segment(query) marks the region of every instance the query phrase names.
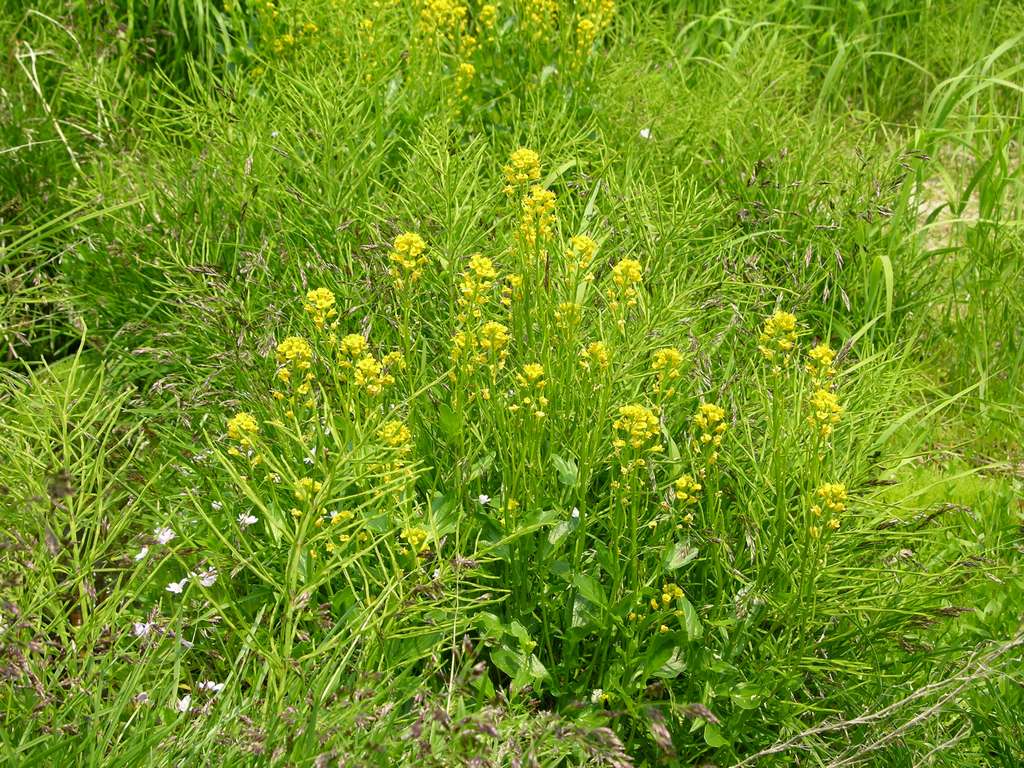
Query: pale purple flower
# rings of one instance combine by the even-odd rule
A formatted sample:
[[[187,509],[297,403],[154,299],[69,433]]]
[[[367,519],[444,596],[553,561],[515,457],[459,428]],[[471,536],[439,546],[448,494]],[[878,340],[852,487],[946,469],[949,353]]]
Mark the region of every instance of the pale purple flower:
[[[152,622],[135,622],[133,625],[133,634],[137,637],[143,637],[147,636],[154,626]]]
[[[241,528],[245,528],[249,526],[253,525],[258,521],[257,517],[251,514],[245,513],[241,513],[238,517],[238,523]]]
[[[199,683],[196,688],[201,691],[210,691],[218,694],[225,687],[225,683],[219,683],[208,680]]]
[[[478,498],[479,503],[483,506],[485,506],[491,501],[491,497],[485,494],[481,494]]]
[[[208,588],[214,585],[217,581],[218,575],[216,568],[212,567],[196,575],[201,585]]]
[[[143,559],[147,555],[149,551],[149,547],[144,545],[141,548],[139,552],[134,556],[134,560],[137,562]]]
[[[163,545],[167,544],[176,537],[175,532],[169,527],[163,527],[155,529],[154,533],[158,544]]]
[[[140,705],[144,705],[149,703],[150,701],[148,693],[143,691],[136,695],[133,699],[135,704]]]
[[[189,579],[186,577],[177,582],[171,582],[166,587],[166,591],[176,594],[181,594],[183,591]]]
[[[221,502],[217,501],[213,501],[212,503],[211,501],[211,508],[215,511],[219,511],[221,510],[223,506]]]
[[[191,694],[187,694],[178,700],[175,707],[178,712],[183,713],[189,711],[191,702]]]

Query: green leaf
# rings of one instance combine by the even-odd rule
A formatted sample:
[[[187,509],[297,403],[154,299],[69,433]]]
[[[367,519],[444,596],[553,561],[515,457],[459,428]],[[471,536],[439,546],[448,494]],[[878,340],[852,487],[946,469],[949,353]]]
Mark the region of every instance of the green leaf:
[[[704,738],[708,746],[715,748],[721,748],[729,745],[728,740],[723,737],[718,726],[709,722],[704,725]]]
[[[601,585],[597,580],[590,576],[585,574],[576,574],[573,579],[573,583],[585,599],[594,604],[603,607],[607,605],[607,600]]]
[[[678,569],[695,559],[699,551],[688,542],[678,542],[667,548],[663,560],[663,566],[666,571],[673,571]]]
[[[578,467],[574,460],[564,458],[558,455],[552,455],[551,459],[556,469],[560,482],[564,485],[571,488],[577,486],[579,475]]]
[[[701,638],[703,634],[703,630],[702,625],[695,608],[686,597],[679,598],[684,616],[684,625],[688,636],[691,641],[697,640]]]

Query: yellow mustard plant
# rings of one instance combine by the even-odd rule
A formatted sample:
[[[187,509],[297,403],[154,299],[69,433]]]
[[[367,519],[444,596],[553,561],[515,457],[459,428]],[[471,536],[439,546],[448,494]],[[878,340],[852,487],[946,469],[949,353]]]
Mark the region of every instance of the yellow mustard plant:
[[[555,309],[555,319],[557,326],[571,334],[579,324],[582,318],[582,307],[579,303],[568,301],[570,302],[560,302]]]
[[[418,27],[419,32],[425,36],[436,36],[453,42],[465,28],[468,9],[466,5],[456,0],[421,0]]]
[[[652,369],[656,376],[654,389],[656,393],[669,397],[673,396],[676,392],[675,385],[682,373],[683,353],[674,347],[666,347],[656,351],[652,359]]]
[[[727,429],[724,409],[713,403],[701,402],[692,420],[694,426],[693,449],[704,454],[707,466],[714,466],[719,458],[718,449],[721,444],[723,435]]]
[[[629,447],[638,452],[658,453],[663,449],[658,438],[660,434],[660,427],[658,418],[649,408],[638,404],[629,404],[618,407],[617,416],[613,422],[613,429],[616,435],[612,443],[617,453],[624,448]]]
[[[469,261],[468,269],[463,272],[458,298],[459,312],[458,319],[460,323],[465,323],[473,319],[480,319],[497,276],[497,272],[491,260],[479,254],[474,254]]]
[[[312,349],[309,344],[304,338],[297,336],[289,336],[282,341],[276,349],[276,358],[278,366],[277,378],[286,383],[291,381],[293,374],[308,372],[312,365]]]
[[[238,441],[243,447],[247,448],[252,446],[252,438],[258,433],[259,427],[258,423],[254,417],[249,413],[243,411],[236,414],[229,419],[227,423],[227,434],[230,439]]]
[[[545,410],[549,401],[543,394],[546,383],[544,376],[545,371],[542,365],[538,363],[530,363],[523,366],[520,372],[516,376],[518,387],[518,402],[512,403],[509,407],[511,411],[516,412],[521,407],[531,413],[534,418],[541,419],[546,416]]]
[[[810,401],[811,412],[806,419],[812,428],[816,429],[823,438],[830,438],[836,424],[838,424],[843,413],[844,409],[835,393],[823,387],[818,387],[811,396]]]
[[[477,17],[480,28],[490,33],[494,29],[498,15],[498,7],[494,4],[488,3],[481,6]]]
[[[637,305],[639,296],[638,287],[642,281],[643,275],[641,264],[635,259],[627,258],[619,261],[612,269],[612,284],[606,292],[610,308],[617,319],[617,324],[620,330],[624,330],[626,312]]]
[[[422,276],[422,268],[428,262],[425,255],[426,244],[422,237],[416,233],[406,232],[396,237],[389,257],[392,264],[390,272],[396,283],[397,287],[402,288],[415,282]]]
[[[509,341],[509,332],[507,327],[501,323],[494,321],[488,321],[480,328],[479,337],[479,346],[494,371],[503,366],[507,355],[507,348]]]
[[[455,73],[455,102],[468,100],[466,93],[476,73],[476,69],[474,65],[467,61],[463,61],[458,66]]]
[[[523,296],[523,279],[521,275],[512,273],[506,276],[503,282],[500,301],[503,306],[510,309],[514,302],[522,300]]]
[[[846,510],[846,503],[848,496],[845,484],[841,483],[825,483],[816,488],[815,495],[819,501],[811,505],[811,510],[815,517],[821,517],[824,512],[838,515]]]
[[[411,448],[412,435],[408,427],[400,420],[394,419],[386,422],[379,428],[377,433],[382,442],[388,447],[393,449],[402,454],[409,452]]]
[[[565,252],[566,270],[572,280],[587,272],[590,267],[597,249],[597,243],[587,235],[575,235],[570,240],[569,246]]]
[[[537,184],[531,187],[528,195],[523,199],[522,208],[522,216],[519,231],[521,237],[526,244],[532,247],[551,238],[555,221],[556,196],[553,192]]]
[[[778,372],[789,363],[790,357],[797,340],[797,320],[794,314],[778,310],[765,320],[759,339],[759,349],[764,358],[773,363],[773,371]]]
[[[598,33],[598,27],[592,19],[585,17],[579,19],[576,26],[575,45],[573,64],[576,67],[581,67],[589,57]]]
[[[699,499],[698,495],[702,489],[702,485],[698,482],[689,474],[684,474],[675,481],[674,486],[677,501],[684,507],[695,505]]]
[[[403,529],[400,535],[402,540],[406,541],[412,553],[419,554],[425,549],[426,542],[429,536],[428,532],[422,528],[418,527],[408,527]]]
[[[298,480],[293,491],[296,501],[303,502],[310,500],[314,494],[319,492],[323,486],[322,482],[307,477]]]
[[[608,368],[610,360],[610,352],[607,344],[602,341],[596,341],[588,344],[582,348],[579,356],[580,364],[585,370],[592,371],[604,370]]]
[[[304,304],[304,309],[312,318],[314,323],[318,329],[323,330],[326,322],[337,314],[335,307],[336,299],[334,293],[328,289],[322,287],[308,291]]]
[[[557,0],[525,0],[524,12],[525,27],[533,41],[537,41],[551,33],[555,25],[558,6]]]
[[[338,346],[338,351],[339,355],[342,359],[342,367],[351,367],[351,362],[361,357],[366,354],[368,347],[368,343],[365,337],[360,334],[348,334],[342,338]]]
[[[815,346],[808,353],[809,361],[805,367],[808,372],[816,382],[824,382],[833,376],[835,372],[833,366],[836,355],[835,351],[827,344],[823,343]]]
[[[508,162],[503,169],[506,182],[505,193],[511,196],[518,190],[540,179],[540,158],[536,151],[526,148],[519,148],[512,153]]]

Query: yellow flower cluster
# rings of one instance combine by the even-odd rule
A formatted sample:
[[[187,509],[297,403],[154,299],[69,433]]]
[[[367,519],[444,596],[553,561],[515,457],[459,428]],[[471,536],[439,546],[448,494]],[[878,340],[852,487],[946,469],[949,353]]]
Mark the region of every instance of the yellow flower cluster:
[[[682,598],[684,594],[683,590],[677,585],[673,583],[665,583],[662,588],[660,603],[657,598],[651,598],[650,603],[651,610],[658,610],[662,608],[666,608],[676,599]]]
[[[707,466],[712,466],[717,463],[718,457],[717,449],[721,444],[723,435],[727,429],[727,425],[724,420],[725,416],[725,410],[716,404],[704,402],[699,405],[693,419],[695,430],[693,440],[693,450],[698,451],[710,450],[706,457]]]
[[[458,65],[455,75],[455,103],[462,101],[468,100],[466,93],[476,73],[476,69],[474,65],[467,61],[463,61]]]
[[[418,29],[422,35],[429,36],[437,35],[452,40],[456,39],[460,32],[464,29],[468,10],[466,5],[456,0],[421,0]]]
[[[575,235],[570,240],[570,244],[565,253],[566,267],[571,277],[579,273],[584,273],[589,269],[597,249],[597,243],[591,238],[585,235]]]
[[[677,348],[667,347],[656,351],[652,360],[652,369],[656,375],[656,380],[654,388],[656,393],[669,397],[673,396],[676,391],[674,383],[681,375],[681,368],[683,361],[683,355]]]
[[[416,233],[406,232],[396,237],[389,257],[392,263],[390,272],[395,281],[398,288],[402,288],[417,281],[421,277],[423,266],[428,262],[425,255],[426,245],[422,237]]]
[[[248,448],[252,446],[252,437],[258,433],[259,428],[258,423],[254,417],[248,412],[239,412],[229,419],[227,423],[227,432],[230,439],[238,441],[243,447]]]
[[[498,12],[496,5],[488,3],[481,6],[478,15],[478,23],[481,28],[488,31],[493,30],[497,20]]]
[[[766,359],[775,363],[774,370],[777,372],[788,363],[797,339],[797,320],[795,315],[781,310],[776,310],[764,323],[759,341],[759,350]]]
[[[579,324],[582,318],[582,306],[575,302],[567,301],[558,303],[555,312],[555,320],[558,326],[564,330],[571,333]]]
[[[488,321],[477,329],[461,330],[454,335],[451,356],[453,363],[467,373],[471,372],[478,367],[485,365],[489,367],[492,377],[503,367],[508,353],[509,333],[507,326],[495,321]]]
[[[558,5],[557,0],[525,0],[525,27],[530,30],[530,35],[535,42],[540,39],[554,29]]]
[[[545,409],[548,404],[548,400],[543,393],[546,383],[544,376],[544,367],[538,363],[531,363],[523,366],[521,372],[516,375],[520,398],[519,402],[509,405],[510,411],[517,412],[521,406],[530,411],[535,419],[543,419],[546,415]]]
[[[824,343],[815,346],[809,351],[808,355],[810,359],[805,368],[816,382],[823,382],[830,378],[834,375],[833,361],[835,360],[836,354],[829,345]]]
[[[807,417],[809,424],[818,431],[823,438],[829,438],[832,434],[835,426],[839,421],[844,410],[836,394],[822,387],[818,387],[810,398],[811,413]]]
[[[410,431],[404,423],[398,420],[389,420],[382,425],[378,430],[377,435],[385,445],[403,454],[408,452],[411,448],[411,444],[412,436]]]
[[[590,343],[583,348],[580,353],[580,364],[584,369],[589,371],[596,370],[603,370],[607,369],[610,361],[610,355],[608,345],[604,342],[598,341]]]
[[[523,279],[521,275],[515,274],[509,274],[505,278],[501,294],[501,304],[509,309],[514,302],[523,299]]]
[[[638,304],[638,286],[642,280],[643,274],[640,262],[630,257],[619,261],[612,269],[612,285],[606,291],[610,309],[617,317],[617,324],[621,332],[625,330],[625,315],[627,311]]]
[[[298,394],[308,394],[314,376],[311,370],[312,362],[312,349],[309,344],[303,337],[291,336],[284,339],[278,346],[276,350],[276,358],[278,366],[277,377],[280,381],[287,383],[291,382],[293,375],[302,375],[303,379],[297,390]]]
[[[522,217],[520,227],[520,234],[524,242],[531,247],[552,237],[555,220],[555,212],[556,197],[553,192],[537,184],[531,187],[528,195],[522,201]]]
[[[302,502],[308,501],[323,488],[323,482],[316,481],[311,478],[302,478],[297,481],[293,492],[297,501]]]
[[[618,407],[618,416],[613,422],[613,428],[617,434],[612,443],[617,453],[627,446],[631,447],[634,451],[654,453],[662,451],[663,447],[657,439],[660,433],[659,420],[649,408],[638,404],[631,404]]]
[[[504,166],[503,171],[506,181],[505,193],[511,197],[520,188],[540,179],[540,160],[537,151],[525,148],[519,148],[512,153],[508,163]]]
[[[318,329],[323,330],[325,323],[337,314],[335,307],[336,299],[332,291],[326,288],[318,288],[308,292],[304,304],[304,309],[312,318],[314,323]]]
[[[400,537],[406,542],[413,553],[418,554],[424,550],[426,542],[429,536],[428,532],[422,528],[416,527],[409,527],[402,530]]]
[[[354,383],[365,390],[372,396],[379,396],[387,386],[391,386],[396,381],[391,371],[404,369],[405,361],[400,352],[390,352],[379,360],[370,353],[366,338],[359,334],[348,334],[341,339],[338,345],[338,366],[344,371],[351,371]]]
[[[846,510],[847,490],[843,483],[824,483],[816,490],[815,494],[820,503],[812,504],[811,511],[815,518],[819,518],[825,513],[832,513],[826,524],[827,528],[831,530],[837,530],[840,526],[839,514]],[[817,524],[812,524],[809,531],[811,536],[816,539],[820,536],[821,530]]]
[[[459,308],[458,321],[464,324],[473,319],[480,319],[482,315],[482,309],[486,304],[498,273],[491,260],[479,254],[475,254],[470,258],[468,268],[463,274],[459,289],[460,293],[458,300]]]
[[[695,480],[690,474],[684,474],[675,481],[674,486],[677,501],[684,506],[691,506],[697,503],[699,499],[698,495],[702,489],[702,485]]]

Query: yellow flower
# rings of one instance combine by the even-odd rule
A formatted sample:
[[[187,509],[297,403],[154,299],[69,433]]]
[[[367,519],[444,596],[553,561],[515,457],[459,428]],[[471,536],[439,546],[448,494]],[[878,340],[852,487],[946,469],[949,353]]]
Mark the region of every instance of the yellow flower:
[[[683,506],[690,506],[697,503],[698,499],[697,495],[702,489],[702,485],[695,480],[690,474],[685,474],[676,480],[674,485],[677,499]]]
[[[535,418],[542,419],[547,415],[543,409],[548,405],[548,399],[542,394],[546,384],[544,377],[544,367],[538,363],[531,363],[523,366],[522,370],[516,377],[521,396],[520,403],[510,406],[510,410],[518,410],[519,404],[530,410]]]
[[[597,243],[591,238],[585,235],[575,235],[570,240],[570,245],[565,254],[568,269],[571,273],[584,272],[589,268],[597,249]]]
[[[609,300],[609,307],[617,316],[617,323],[621,331],[625,329],[625,312],[638,304],[638,286],[642,280],[643,275],[640,262],[631,258],[620,260],[612,269],[612,278],[613,286],[607,289],[606,294]]]
[[[540,241],[548,240],[552,235],[555,222],[555,212],[556,197],[553,192],[539,185],[534,184],[530,189],[530,193],[524,198],[522,205],[522,219],[520,225],[520,235],[525,243],[532,247]]]
[[[787,365],[797,339],[797,320],[795,315],[778,309],[769,317],[764,322],[759,340],[759,349],[764,357],[770,361],[776,362],[775,371],[781,370],[781,366]]]
[[[342,338],[339,347],[340,354],[353,359],[357,359],[366,353],[368,346],[366,338],[359,334],[348,334]]]
[[[424,547],[429,535],[427,531],[418,527],[404,528],[400,535],[403,540],[407,542],[411,550],[417,554],[423,551]]]
[[[509,339],[508,328],[499,322],[490,321],[481,326],[479,344],[482,349],[492,354],[496,354],[502,352],[508,344]]]
[[[421,7],[418,27],[421,34],[427,36],[437,35],[453,41],[464,28],[467,14],[467,6],[454,0],[424,0]]]
[[[494,4],[484,4],[480,9],[478,16],[478,22],[485,30],[492,30],[496,22],[498,10]]]
[[[227,423],[228,436],[230,439],[237,440],[244,445],[251,445],[251,436],[258,432],[258,423],[254,417],[248,412],[239,412],[229,419]]]
[[[832,435],[834,427],[839,421],[844,409],[835,394],[827,389],[819,387],[810,398],[811,412],[807,419],[812,428],[816,428],[823,438],[828,438]]]
[[[304,305],[304,310],[311,315],[315,324],[319,329],[323,329],[325,322],[330,318],[337,314],[334,308],[336,299],[334,294],[328,288],[318,288],[308,292]]]
[[[825,509],[838,513],[846,510],[847,491],[845,485],[841,483],[824,483],[815,491]]]
[[[558,5],[556,0],[525,0],[525,27],[530,33],[531,38],[535,41],[539,40],[551,31],[554,27]]]
[[[356,385],[364,388],[370,395],[375,396],[380,395],[384,388],[394,383],[394,377],[385,371],[384,367],[371,355],[365,355],[355,362],[355,381]]]
[[[601,341],[597,341],[589,344],[580,351],[580,364],[584,369],[589,370],[599,369],[602,370],[607,369],[610,359],[609,351],[607,344]]]
[[[309,478],[302,478],[296,484],[294,491],[294,495],[297,501],[303,502],[309,500],[313,495],[322,489],[322,483]]]
[[[396,449],[400,452],[405,453],[411,448],[410,443],[412,438],[411,433],[407,426],[399,420],[390,420],[380,427],[377,434],[386,446]]]
[[[540,179],[540,162],[538,153],[530,149],[520,148],[511,154],[509,163],[503,167],[503,172],[507,183],[505,190],[506,194],[511,195],[515,193],[517,187],[536,181]]]
[[[655,387],[655,391],[669,397],[675,394],[675,388],[670,384],[681,376],[681,367],[684,358],[682,352],[676,348],[666,347],[656,351],[652,360],[652,369],[658,378]]]
[[[461,62],[456,70],[455,83],[456,98],[468,98],[464,95],[475,75],[476,70],[473,64],[469,62]]]
[[[827,344],[822,343],[817,345],[810,350],[808,354],[810,361],[807,365],[806,369],[816,381],[823,381],[834,376],[833,362],[836,356],[835,351]]]
[[[278,365],[284,365],[293,366],[299,369],[307,369],[311,366],[312,349],[306,340],[301,337],[290,336],[280,343],[276,350]]]
[[[617,436],[613,442],[617,452],[627,445],[638,451],[658,452],[663,448],[655,439],[660,433],[660,427],[658,419],[650,409],[644,406],[636,404],[630,404],[618,407],[618,416],[612,423]]]
[[[468,269],[463,273],[458,301],[460,310],[458,318],[461,323],[466,323],[473,319],[479,319],[482,314],[482,309],[486,304],[497,273],[491,260],[478,254],[474,254],[470,259]]]
[[[399,288],[417,281],[422,274],[422,267],[428,262],[425,256],[426,244],[422,237],[416,233],[406,232],[396,237],[389,257],[392,263],[391,274]]]

